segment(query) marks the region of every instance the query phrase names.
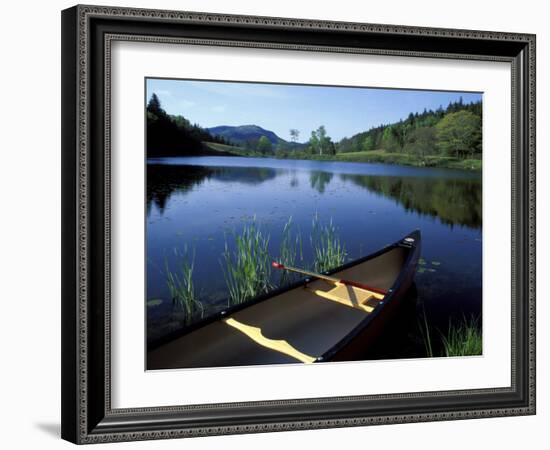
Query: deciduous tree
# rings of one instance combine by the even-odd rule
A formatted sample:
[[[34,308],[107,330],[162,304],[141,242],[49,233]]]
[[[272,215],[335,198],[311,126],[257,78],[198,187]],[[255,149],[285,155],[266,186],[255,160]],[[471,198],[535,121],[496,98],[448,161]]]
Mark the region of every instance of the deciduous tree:
[[[260,153],[265,154],[271,152],[272,148],[272,144],[266,136],[261,136],[257,144],[257,149]]]
[[[480,148],[481,144],[481,122],[480,117],[469,111],[461,111],[447,114],[436,126],[437,138],[437,146],[443,154],[459,157],[473,156]]]

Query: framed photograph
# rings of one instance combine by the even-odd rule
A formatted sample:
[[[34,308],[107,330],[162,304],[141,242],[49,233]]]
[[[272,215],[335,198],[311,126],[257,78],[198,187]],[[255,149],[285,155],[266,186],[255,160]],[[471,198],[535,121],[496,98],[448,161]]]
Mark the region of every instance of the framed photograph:
[[[62,259],[62,438],[77,443],[88,443],[535,414],[535,35],[91,6],[76,6],[62,12]]]

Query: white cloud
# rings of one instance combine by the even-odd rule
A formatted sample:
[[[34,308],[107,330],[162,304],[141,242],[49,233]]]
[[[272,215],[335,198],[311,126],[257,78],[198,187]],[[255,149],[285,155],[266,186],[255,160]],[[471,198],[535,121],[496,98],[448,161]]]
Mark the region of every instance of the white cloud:
[[[216,105],[211,108],[213,112],[221,113],[226,111],[226,106],[224,105]]]

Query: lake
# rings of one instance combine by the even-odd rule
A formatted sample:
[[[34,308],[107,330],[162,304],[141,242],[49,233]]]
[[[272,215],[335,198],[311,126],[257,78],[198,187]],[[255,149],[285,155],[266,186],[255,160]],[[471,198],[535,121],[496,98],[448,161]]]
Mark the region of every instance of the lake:
[[[147,335],[150,342],[181,326],[181,318],[174,311],[166,281],[167,270],[177,270],[178,260],[176,253],[194,255],[193,281],[207,312],[224,308],[228,294],[222,268],[222,254],[227,244],[231,251],[233,239],[247,224],[254,223],[269,237],[269,254],[277,257],[285,225],[291,217],[293,229],[302,236],[303,266],[310,265],[313,257],[309,238],[314,217],[326,224],[332,222],[350,260],[366,255],[396,241],[414,229],[422,231],[422,258],[407,305],[372,354],[371,358],[405,358],[426,356],[422,324],[426,318],[436,348],[439,336],[453,323],[476,317],[481,325],[482,301],[482,201],[481,174],[477,172],[378,164],[234,157],[179,157],[147,159]],[[275,284],[279,275],[272,273]]]

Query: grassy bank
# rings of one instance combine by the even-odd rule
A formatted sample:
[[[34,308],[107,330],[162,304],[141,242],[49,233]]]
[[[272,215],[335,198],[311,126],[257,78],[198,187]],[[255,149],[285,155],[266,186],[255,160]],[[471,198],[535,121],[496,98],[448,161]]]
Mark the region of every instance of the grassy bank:
[[[264,154],[256,152],[248,152],[239,147],[221,144],[217,143],[205,142],[205,146],[211,151],[210,155],[229,156],[258,157],[275,157],[281,159],[294,159],[328,161],[353,162],[378,163],[401,165],[420,167],[430,167],[480,171],[482,168],[482,161],[479,159],[461,159],[447,156],[429,155],[422,157],[404,153],[393,153],[382,150],[363,151],[359,152],[338,153],[334,155],[318,155],[301,152],[290,152],[283,155],[277,154]]]
[[[380,163],[406,165],[421,167],[433,167],[448,168],[468,170],[481,170],[482,166],[482,161],[477,159],[460,159],[451,157],[431,155],[423,157],[408,154],[396,153],[390,153],[383,150],[374,150],[359,152],[341,153],[334,155],[334,159],[339,161],[356,162],[363,162]]]
[[[234,146],[218,143],[212,142],[203,142],[204,149],[208,156],[243,156],[242,148]]]
[[[358,152],[338,153],[335,155],[314,155],[303,153],[297,153],[286,157],[283,159],[305,159],[325,161],[356,162],[393,164],[420,167],[428,167],[445,168],[480,171],[482,168],[482,161],[478,159],[462,159],[451,157],[431,155],[423,157],[401,153],[391,153],[384,150],[374,150]],[[255,155],[260,157],[263,155]]]

